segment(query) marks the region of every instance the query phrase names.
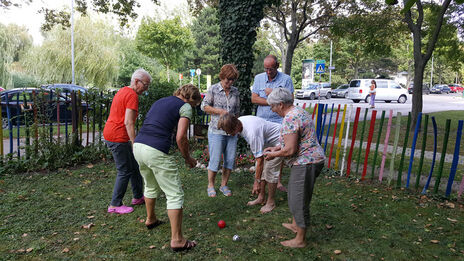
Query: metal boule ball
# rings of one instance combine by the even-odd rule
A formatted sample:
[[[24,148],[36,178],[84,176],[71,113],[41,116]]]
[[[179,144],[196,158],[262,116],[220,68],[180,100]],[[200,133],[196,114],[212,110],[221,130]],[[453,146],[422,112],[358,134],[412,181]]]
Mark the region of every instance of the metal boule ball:
[[[232,241],[239,241],[240,239],[241,238],[237,235],[234,235],[232,239],[234,240]]]

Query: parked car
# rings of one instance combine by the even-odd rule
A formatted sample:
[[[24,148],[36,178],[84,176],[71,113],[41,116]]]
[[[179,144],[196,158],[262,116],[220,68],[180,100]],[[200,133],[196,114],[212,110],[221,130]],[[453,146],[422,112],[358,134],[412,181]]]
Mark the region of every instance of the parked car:
[[[330,99],[332,95],[332,91],[330,83],[311,83],[306,86],[304,86],[301,90],[297,90],[296,93],[295,97],[298,99],[304,99],[308,98],[311,100],[313,100],[317,98],[324,97],[327,99]]]
[[[449,84],[448,86],[453,94],[454,93],[462,92],[464,91],[464,87],[462,85],[458,84]]]
[[[384,101],[389,104],[392,101],[396,101],[399,103],[406,103],[408,96],[408,91],[393,80],[385,79],[353,79],[350,83],[348,94],[348,99],[351,99],[355,104],[363,100],[367,103],[371,102],[370,101],[369,88],[372,80],[376,80],[377,86],[375,100]]]
[[[49,85],[42,85],[41,88],[49,90],[58,91],[59,89],[60,94],[70,97],[72,91],[78,92],[80,91],[82,96],[83,95],[89,90],[86,88],[78,85],[70,84],[51,84]]]
[[[57,110],[57,102],[60,106],[59,112],[60,116],[60,121],[71,121],[72,117],[72,112],[69,108],[70,106],[70,100],[63,95],[57,96],[52,90],[48,90],[37,88],[20,88],[16,89],[6,90],[0,93],[0,99],[2,111],[2,127],[5,128],[8,126],[8,113],[9,113],[12,125],[16,125],[19,119],[19,124],[24,124],[24,113],[28,111],[32,121],[32,109],[35,101],[43,105],[38,109],[48,120],[55,121],[58,119]],[[83,114],[85,114],[87,110],[83,110]],[[82,104],[83,107],[87,105]],[[35,98],[33,97],[35,92]]]
[[[430,91],[429,84],[424,83],[422,89],[422,93],[428,95],[430,94]],[[410,83],[410,86],[408,88],[408,93],[411,94],[413,93],[413,83]]]
[[[448,94],[452,91],[451,90],[448,86],[449,85],[443,84],[437,84],[433,86],[430,91],[432,93],[440,94],[444,93]]]
[[[338,86],[336,89],[332,90],[332,98],[336,98],[334,97],[341,98],[347,98],[348,96],[348,94],[349,84],[345,84]]]

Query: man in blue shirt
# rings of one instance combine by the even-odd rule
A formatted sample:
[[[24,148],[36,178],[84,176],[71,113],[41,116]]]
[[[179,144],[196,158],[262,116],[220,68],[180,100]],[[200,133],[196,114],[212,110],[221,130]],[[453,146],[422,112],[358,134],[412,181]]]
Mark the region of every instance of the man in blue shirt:
[[[276,56],[272,55],[268,55],[264,60],[264,68],[265,72],[260,74],[256,75],[254,79],[254,83],[252,89],[252,95],[251,99],[252,103],[258,105],[256,116],[263,118],[269,121],[281,124],[282,118],[277,114],[271,111],[270,107],[267,102],[267,96],[271,93],[274,88],[281,87],[288,89],[293,95],[294,89],[293,83],[290,76],[287,75],[278,71],[279,64]]]
[[[280,124],[282,123],[282,117],[276,113],[271,111],[269,104],[267,102],[267,98],[274,88],[282,87],[288,89],[293,95],[294,91],[294,86],[291,77],[286,74],[282,73],[277,70],[280,67],[276,56],[272,55],[268,55],[264,60],[264,68],[265,72],[255,76],[252,91],[252,95],[251,99],[252,103],[258,105],[256,116],[260,117],[266,120]],[[281,184],[282,166],[281,169],[278,181],[277,188],[282,191],[286,192],[286,188]]]

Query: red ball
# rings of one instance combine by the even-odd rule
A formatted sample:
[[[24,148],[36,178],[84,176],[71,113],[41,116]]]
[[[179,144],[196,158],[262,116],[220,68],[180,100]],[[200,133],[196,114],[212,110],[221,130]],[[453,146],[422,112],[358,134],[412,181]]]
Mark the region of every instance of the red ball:
[[[218,227],[222,229],[222,227],[223,229],[226,225],[225,221],[221,220],[219,220],[218,225]]]

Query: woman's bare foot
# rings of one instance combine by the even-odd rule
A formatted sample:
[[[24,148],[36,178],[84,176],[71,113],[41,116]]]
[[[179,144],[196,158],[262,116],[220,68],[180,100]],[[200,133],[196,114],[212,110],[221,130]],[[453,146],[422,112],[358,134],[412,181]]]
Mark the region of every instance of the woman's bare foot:
[[[260,204],[264,204],[265,202],[265,200],[261,198],[258,197],[258,198],[252,201],[250,201],[246,204],[249,206],[257,205]]]
[[[275,208],[275,204],[267,204],[263,206],[260,210],[260,212],[264,214],[265,213],[267,213],[271,211]]]
[[[298,241],[295,239],[290,239],[292,240],[283,241],[280,243],[284,246],[294,248],[302,248],[306,246],[306,242],[304,241]]]
[[[282,223],[282,226],[290,230],[294,233],[297,233],[297,228],[291,223]]]

